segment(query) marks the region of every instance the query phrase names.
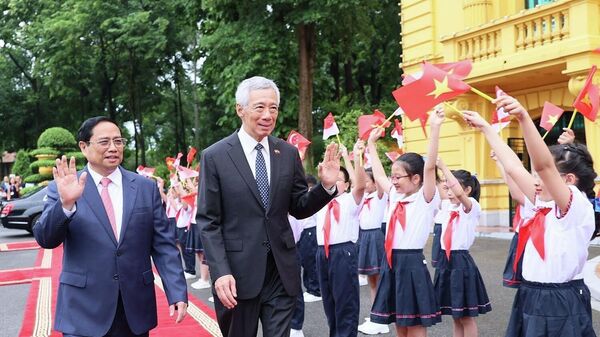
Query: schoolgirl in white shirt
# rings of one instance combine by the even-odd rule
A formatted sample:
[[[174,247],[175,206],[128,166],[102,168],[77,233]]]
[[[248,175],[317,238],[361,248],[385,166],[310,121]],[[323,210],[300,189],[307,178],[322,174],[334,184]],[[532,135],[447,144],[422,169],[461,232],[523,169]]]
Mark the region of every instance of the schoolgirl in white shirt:
[[[591,155],[583,144],[566,144],[547,147],[528,113],[517,100],[509,96],[504,96],[495,100],[496,104],[515,117],[520,124],[535,175],[530,174],[522,165],[520,160],[481,116],[474,112],[465,111],[464,116],[467,122],[482,131],[510,177],[518,184],[526,198],[525,202],[536,205],[535,215],[520,227],[517,257],[523,256],[523,280],[516,294],[506,336],[597,336],[593,331],[589,290],[582,280],[582,270],[588,255],[589,240],[595,235],[599,220],[589,199],[594,197],[593,187],[596,176]]]
[[[458,337],[475,337],[479,334],[474,317],[491,311],[491,304],[479,270],[468,250],[475,240],[475,230],[481,214],[481,209],[478,202],[480,193],[480,185],[476,177],[464,170],[450,171],[440,158],[438,165],[445,175],[449,203],[441,211],[442,219],[441,247],[443,252],[436,269],[434,283],[437,298],[443,315],[451,315],[453,319],[453,336]]]
[[[380,279],[370,316],[372,322],[383,324],[395,323],[397,336],[426,336],[426,328],[441,321],[440,309],[436,299],[431,279],[423,252],[423,248],[430,234],[434,216],[439,207],[440,199],[436,186],[435,171],[440,128],[444,118],[444,110],[436,108],[430,115],[431,130],[426,161],[418,153],[404,153],[392,164],[391,181],[387,176],[377,155],[376,142],[381,136],[381,130],[377,129],[370,133],[368,149],[372,156],[372,166],[375,180],[384,190],[389,191],[390,202],[385,242],[384,246],[386,254],[380,274]]]
[[[358,217],[364,195],[365,183],[365,173],[357,154],[354,164],[356,177],[350,193],[346,193],[350,186],[350,176],[345,168],[341,167],[337,183],[338,195],[326,206],[317,213],[317,271],[323,304],[329,328],[329,337],[349,336],[347,337],[357,336],[357,331],[359,311],[359,292],[356,243],[359,229]],[[355,153],[364,153],[364,144],[360,140],[354,147]]]

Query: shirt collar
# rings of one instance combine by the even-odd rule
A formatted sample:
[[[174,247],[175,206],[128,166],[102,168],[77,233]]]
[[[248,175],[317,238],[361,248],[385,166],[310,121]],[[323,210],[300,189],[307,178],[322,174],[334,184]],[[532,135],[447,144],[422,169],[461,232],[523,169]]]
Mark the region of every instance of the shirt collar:
[[[251,153],[259,142],[258,142],[247,133],[242,126],[238,132],[238,136],[244,152],[246,156]],[[263,146],[267,154],[269,153],[269,149],[268,136],[263,138],[260,142]]]
[[[119,168],[115,169],[110,175],[106,176],[111,180],[112,183],[119,187],[122,186],[122,174]],[[92,178],[93,179],[96,186],[100,185],[103,176],[95,171],[89,166],[91,165],[87,165],[87,169]]]

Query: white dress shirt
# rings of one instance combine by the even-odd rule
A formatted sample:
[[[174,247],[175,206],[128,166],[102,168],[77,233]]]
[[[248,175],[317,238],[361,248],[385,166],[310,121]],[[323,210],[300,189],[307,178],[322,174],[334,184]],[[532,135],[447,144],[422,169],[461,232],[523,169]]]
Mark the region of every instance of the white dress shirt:
[[[363,202],[362,200],[357,204],[352,194],[345,192],[333,199],[339,203],[340,209],[340,215],[339,222],[336,221],[332,211],[331,218],[329,245],[347,242],[351,242],[355,243],[358,239],[359,231],[359,213]],[[317,227],[316,231],[317,237],[317,245],[324,246],[324,227],[328,206],[328,204],[316,213],[317,219]]]
[[[388,201],[388,196],[385,192],[380,200],[377,191],[374,192],[369,194],[365,197],[362,208],[361,208],[359,217],[360,229],[365,230],[377,229],[381,229],[381,224],[385,215],[385,212]],[[368,199],[370,200],[368,205],[366,205]]]
[[[385,218],[387,223],[386,236],[389,232],[390,220],[391,215],[399,201],[410,201],[405,205],[406,225],[404,231],[398,221],[395,225],[395,231],[393,239],[393,249],[423,249],[431,231],[435,214],[438,210],[441,201],[437,188],[431,202],[426,202],[423,192],[423,186],[416,192],[406,197],[402,194],[398,193],[392,185],[389,194],[390,204],[388,209],[388,213]]]
[[[112,181],[108,186],[108,190],[114,212],[117,232],[118,233],[117,240],[118,241],[121,235],[122,222],[123,214],[123,195],[122,174],[118,168],[106,177]],[[101,194],[103,187],[101,183],[103,176],[96,172],[88,165],[87,169],[95,184],[98,190],[99,195]]]
[[[583,278],[582,271],[588,256],[588,248],[591,236],[595,229],[595,216],[593,206],[585,195],[576,187],[571,185],[572,200],[570,208],[563,217],[559,217],[559,211],[554,202],[541,202],[536,200],[535,207],[549,207],[553,208],[545,217],[545,259],[542,259],[530,239],[527,243],[523,255],[523,267],[522,274],[524,279],[528,281],[547,283],[561,283]],[[534,207],[526,197],[524,205],[526,209]]]
[[[476,227],[479,223],[481,212],[480,204],[473,198],[469,198],[472,205],[469,213],[465,213],[464,207],[461,203],[453,204],[450,202],[445,203],[440,212],[437,218],[441,221],[442,227],[442,232],[440,238],[442,249],[446,250],[446,246],[444,240],[445,234],[448,228],[448,223],[450,216],[450,212],[455,211],[459,211],[459,219],[452,225],[452,250],[468,250],[473,244],[475,237],[475,231]]]
[[[246,132],[242,126],[238,132],[238,136],[244,153],[253,175],[256,180],[256,162],[257,152],[255,148],[258,143],[259,143]],[[269,148],[268,137],[264,137],[260,142],[263,146],[263,149],[261,151],[265,160],[267,175],[270,183],[271,180],[270,163],[270,155]]]

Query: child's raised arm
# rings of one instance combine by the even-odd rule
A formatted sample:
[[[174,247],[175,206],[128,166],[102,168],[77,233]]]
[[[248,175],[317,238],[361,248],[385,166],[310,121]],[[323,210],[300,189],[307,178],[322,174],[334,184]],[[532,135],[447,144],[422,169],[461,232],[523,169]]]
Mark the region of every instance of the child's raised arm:
[[[380,188],[384,191],[389,193],[393,185],[390,180],[386,174],[378,155],[377,151],[376,142],[381,136],[384,130],[380,128],[376,128],[371,131],[369,136],[368,143],[368,149],[371,156],[371,162],[373,174],[374,179],[379,189]]]
[[[508,187],[511,198],[516,201],[520,205],[524,205],[524,195],[519,187],[510,176],[507,175],[502,164],[498,159],[494,151],[492,149],[490,156],[495,162],[501,174],[503,180],[504,180]]]
[[[537,128],[533,122],[529,114],[521,104],[515,98],[508,96],[502,96],[495,100],[496,106],[504,108],[506,112],[516,117],[521,127],[533,168],[543,182],[545,187],[550,194],[562,213],[566,212],[570,203],[571,191],[559,173],[552,156],[547,146],[544,142]]]
[[[423,180],[423,191],[426,202],[430,202],[433,198],[436,191],[436,164],[438,155],[439,139],[441,125],[445,118],[444,110],[441,106],[437,106],[431,114],[429,119],[430,125],[430,136],[428,146],[428,150],[424,165]]]
[[[465,213],[469,213],[472,207],[472,203],[468,196],[465,192],[461,185],[454,175],[440,158],[438,161],[438,166],[442,171],[446,179],[446,183],[448,187],[460,202],[463,206]]]
[[[357,183],[356,182],[355,170],[351,160],[350,160],[348,151],[346,147],[342,144],[340,144],[340,150],[344,163],[344,165],[348,172],[350,181],[351,181],[351,185],[353,186]],[[354,153],[354,157],[355,159],[361,155],[355,152]]]
[[[487,121],[482,118],[477,112],[471,111],[463,111],[463,117],[471,126],[481,130],[505,170],[506,175],[512,178],[519,187],[523,193],[531,202],[535,202],[536,185],[536,181],[532,175],[524,168],[521,161],[508,145],[505,143]]]
[[[353,187],[351,191],[355,201],[357,205],[361,202],[364,196],[364,192],[366,187],[366,173],[363,164],[360,159],[365,150],[365,146],[363,141],[359,139],[354,146],[353,150],[355,154],[354,159],[354,166],[355,170],[353,173],[355,179],[353,182]]]

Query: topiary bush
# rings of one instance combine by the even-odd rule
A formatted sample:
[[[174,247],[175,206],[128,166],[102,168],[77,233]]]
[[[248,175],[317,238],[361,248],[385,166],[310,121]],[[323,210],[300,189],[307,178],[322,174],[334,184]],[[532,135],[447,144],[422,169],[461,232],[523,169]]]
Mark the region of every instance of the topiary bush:
[[[60,127],[53,127],[47,129],[39,136],[37,144],[39,148],[48,147],[53,148],[64,151],[74,149],[77,144],[76,140],[72,133],[65,129]]]
[[[23,177],[25,177],[32,174],[32,171],[29,166],[31,163],[30,154],[25,150],[19,150],[16,155],[15,161],[11,169],[11,173]]]
[[[60,153],[61,152],[57,150],[52,148],[46,147],[42,147],[44,148],[39,148],[32,150],[29,154],[29,155],[34,157],[38,155],[54,155],[58,157],[58,156]]]
[[[23,180],[26,183],[39,183],[45,181],[52,180],[53,177],[52,174],[46,175],[38,174],[34,174],[27,177]]]
[[[55,165],[55,160],[49,159],[45,160],[38,160],[30,164],[30,166],[29,166],[32,171],[36,171],[41,167],[54,167]]]

